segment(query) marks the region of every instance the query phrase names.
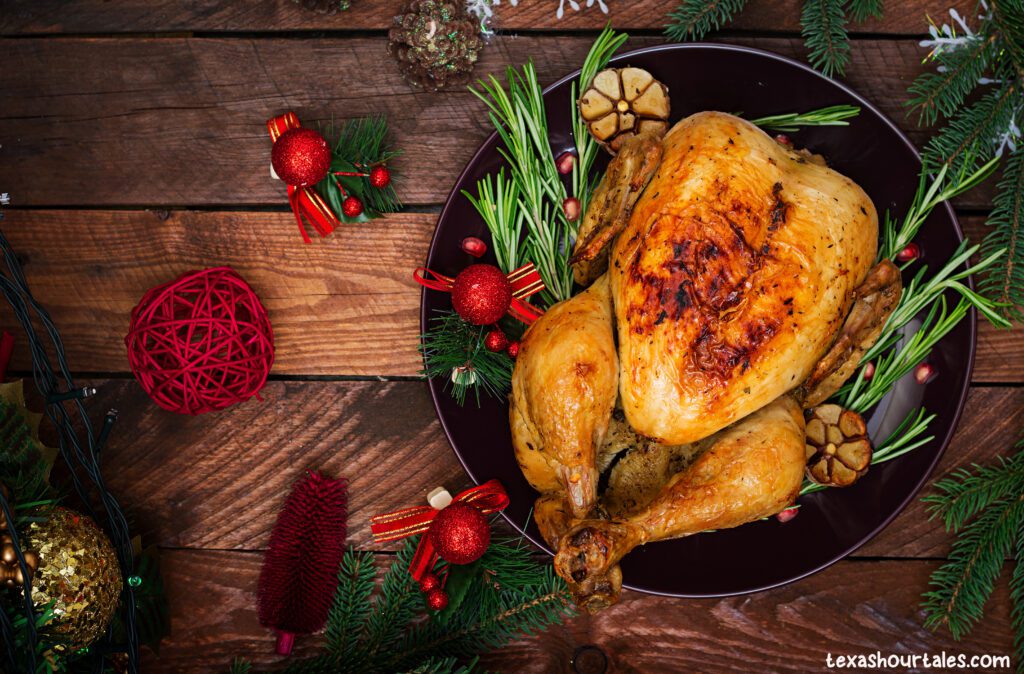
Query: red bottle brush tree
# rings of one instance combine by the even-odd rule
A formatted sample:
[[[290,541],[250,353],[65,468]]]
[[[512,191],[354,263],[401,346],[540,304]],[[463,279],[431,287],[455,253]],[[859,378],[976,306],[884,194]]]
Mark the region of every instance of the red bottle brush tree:
[[[290,655],[296,634],[312,634],[322,628],[327,618],[338,581],[338,569],[345,550],[347,506],[347,482],[343,479],[333,479],[311,470],[307,476],[295,485],[274,527],[259,579],[257,600],[260,623],[278,632],[277,653]]]

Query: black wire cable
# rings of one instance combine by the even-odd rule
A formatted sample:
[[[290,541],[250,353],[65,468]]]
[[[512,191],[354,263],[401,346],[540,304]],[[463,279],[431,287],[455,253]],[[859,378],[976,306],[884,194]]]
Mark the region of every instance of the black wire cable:
[[[19,261],[5,236],[0,230],[0,245],[6,269],[0,271],[0,291],[10,304],[15,315],[25,332],[31,356],[34,383],[46,402],[45,413],[56,429],[60,454],[66,463],[74,488],[90,517],[98,523],[105,523],[118,556],[123,578],[123,620],[127,637],[128,672],[137,674],[139,649],[134,587],[130,581],[134,573],[134,555],[129,527],[117,500],[107,488],[100,467],[100,453],[108,438],[117,416],[115,411],[108,412],[99,435],[95,436],[83,399],[95,391],[76,386],[70,372],[61,338],[49,314],[32,296]],[[28,656],[33,672],[38,641],[30,585],[23,555],[13,525],[14,519],[9,505],[0,493],[0,503],[9,523],[15,550],[25,579],[24,598],[30,640]],[[13,628],[6,613],[0,611],[0,635],[4,639],[6,660],[11,664],[10,671],[16,671],[17,655],[14,651]],[[91,651],[99,655],[95,660],[95,671],[103,672],[106,653],[111,652],[112,630],[108,629],[106,637]],[[100,520],[93,505],[93,493],[98,498],[106,517]],[[34,318],[43,328],[46,337],[41,338],[35,327]],[[56,372],[47,350],[49,345],[56,363]]]

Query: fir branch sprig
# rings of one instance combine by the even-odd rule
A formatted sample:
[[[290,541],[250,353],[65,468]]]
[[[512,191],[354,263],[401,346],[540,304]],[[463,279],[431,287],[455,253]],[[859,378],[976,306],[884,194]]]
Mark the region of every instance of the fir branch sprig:
[[[763,117],[751,120],[754,125],[784,133],[790,133],[798,131],[801,127],[820,126],[849,126],[848,120],[860,114],[860,106],[842,104],[818,109],[803,113],[787,113]]]
[[[511,384],[513,361],[505,352],[491,352],[484,346],[488,326],[475,326],[464,320],[454,311],[440,311],[432,320],[427,333],[421,335],[419,347],[424,359],[425,367],[421,374],[428,378],[440,377],[445,379],[444,387],[460,405],[464,404],[467,393],[472,390],[479,406],[481,390],[491,396],[500,398],[507,393]]]
[[[867,21],[870,18],[881,19],[883,16],[883,0],[848,0],[848,9],[851,19],[855,22],[859,23]]]
[[[358,175],[332,175],[336,172],[359,174],[368,172],[372,167],[384,164],[402,154],[388,145],[389,130],[386,119],[382,116],[349,119],[337,125],[332,121],[323,132],[326,139],[334,138],[330,173],[316,185],[316,190],[327,202],[336,215],[344,222],[368,221],[384,213],[396,212],[402,207],[394,186],[394,180],[382,189],[372,187],[366,178]],[[361,214],[353,218],[344,214],[342,205],[347,195],[358,197],[365,206]]]
[[[746,6],[746,0],[683,0],[676,9],[668,15],[670,22],[666,29],[666,35],[674,41],[701,40],[710,32],[719,28],[730,22]]]
[[[808,50],[808,58],[811,64],[827,76],[843,73],[850,57],[850,48],[846,25],[846,18],[842,0],[805,0],[801,16],[801,32]]]
[[[1003,307],[1007,317],[1024,322],[1024,313],[1021,309],[1024,304],[1024,152],[1013,152],[1008,159],[993,202],[994,208],[986,223],[991,229],[983,241],[981,255],[986,258],[999,250],[1007,251],[997,273],[984,274],[978,286],[980,293],[991,298]]]
[[[1024,442],[1018,442],[1016,454],[1008,458],[1001,457],[992,466],[973,465],[971,470],[962,469],[935,484],[935,492],[924,498],[932,517],[941,519],[948,530],[957,535],[947,562],[932,574],[930,585],[932,589],[923,595],[923,607],[926,613],[925,625],[934,630],[946,625],[955,639],[961,639],[982,618],[985,604],[1009,555],[1024,553]],[[1019,571],[1022,565],[1019,561],[1010,581],[1016,654],[1019,672],[1024,654],[1024,588],[1021,584],[1024,580]]]

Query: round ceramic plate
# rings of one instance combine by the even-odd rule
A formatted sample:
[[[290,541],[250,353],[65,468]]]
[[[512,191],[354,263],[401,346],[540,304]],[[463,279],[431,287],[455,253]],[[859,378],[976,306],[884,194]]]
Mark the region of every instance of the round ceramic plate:
[[[766,589],[800,579],[831,564],[857,549],[885,527],[917,493],[949,443],[964,405],[973,364],[975,321],[973,313],[939,344],[929,359],[941,375],[925,387],[906,377],[869,417],[872,438],[885,438],[911,411],[922,405],[937,416],[931,426],[932,441],[902,457],[875,467],[852,488],[827,490],[801,499],[800,515],[784,525],[772,518],[731,529],[649,544],[632,551],[622,562],[624,585],[635,590],[677,596],[723,596]],[[807,128],[791,135],[796,145],[824,155],[835,169],[857,182],[872,198],[879,212],[904,213],[916,192],[920,160],[910,141],[870,103],[843,85],[826,78],[798,62],[759,50],[723,45],[664,45],[621,54],[612,63],[645,68],[670,88],[673,122],[702,110],[728,111],[752,118],[780,113],[807,111],[835,104],[860,105],[861,113],[846,127]],[[474,482],[500,478],[512,501],[503,515],[535,543],[548,549],[529,517],[536,494],[523,477],[513,456],[506,401],[482,397],[479,409],[470,398],[462,408],[443,389],[443,380],[429,382],[437,413],[454,450]],[[429,268],[452,276],[474,260],[460,250],[460,241],[468,235],[490,240],[484,224],[460,190],[474,190],[476,181],[502,166],[495,134],[480,147],[458,180],[440,216],[427,261]],[[938,207],[917,238],[932,265],[949,258],[963,237],[951,207]],[[577,71],[544,91],[554,155],[570,148],[570,84]],[[451,308],[448,294],[424,290],[421,319],[423,329],[435,310]]]

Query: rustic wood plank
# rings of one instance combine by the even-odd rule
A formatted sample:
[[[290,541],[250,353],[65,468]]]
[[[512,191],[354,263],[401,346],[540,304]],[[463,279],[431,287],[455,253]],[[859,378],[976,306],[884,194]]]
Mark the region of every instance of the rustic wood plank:
[[[309,11],[289,0],[272,0],[256,3],[240,3],[223,0],[207,2],[182,2],[175,0],[128,0],[80,1],[71,6],[58,0],[14,0],[0,17],[0,34],[48,34],[197,31],[300,31],[386,29],[401,4],[390,0],[355,0],[350,11],[328,16]],[[608,0],[609,14],[602,14],[596,6],[575,13],[567,7],[565,16],[560,20],[555,16],[559,0],[521,0],[517,8],[505,3],[496,8],[495,27],[500,30],[599,30],[608,20],[621,30],[662,30],[675,3],[658,0]],[[851,32],[910,34],[926,32],[926,15],[944,18],[950,5],[969,17],[975,3],[968,0],[887,0],[884,18],[851,25]],[[746,8],[728,28],[736,30],[799,32],[801,2],[797,0],[751,0]]]
[[[132,380],[100,382],[100,396],[89,404],[96,412],[116,407],[121,418],[105,452],[107,465],[119,466],[107,475],[108,484],[121,502],[130,506],[139,530],[151,542],[173,547],[228,549],[258,549],[264,547],[288,487],[310,467],[350,479],[349,540],[357,546],[372,546],[368,523],[370,516],[411,504],[439,484],[458,491],[471,486],[437,422],[426,386],[419,382],[271,382],[264,391],[264,403],[253,401],[220,413],[191,418],[165,413],[150,402]],[[1024,426],[1024,389],[1000,387],[973,389],[959,431],[936,473],[938,477],[972,462],[985,462],[1008,451]],[[858,556],[943,557],[950,541],[946,533],[915,502]]]
[[[338,39],[134,39],[0,39],[0,54],[6,67],[0,73],[0,121],[6,132],[0,155],[0,182],[18,204],[42,206],[283,204],[282,184],[268,177],[269,144],[264,120],[286,110],[295,110],[306,124],[385,112],[405,154],[394,166],[405,176],[398,184],[400,195],[409,204],[438,204],[447,196],[458,173],[490,130],[481,102],[462,89],[434,94],[416,92],[402,81],[381,37]],[[905,114],[906,87],[924,67],[916,39],[855,41],[847,81],[891,116],[921,145],[928,133],[915,129],[915,120]],[[476,74],[483,76],[538,55],[539,79],[546,84],[580,66],[592,37],[498,36],[486,48]],[[797,37],[727,40],[799,57],[805,48]],[[962,204],[978,207],[990,206],[990,191],[966,196]],[[634,39],[629,46],[657,44],[661,38]]]
[[[1000,582],[983,619],[966,639],[955,643],[947,632],[932,633],[922,627],[918,603],[936,561],[844,561],[821,573],[786,587],[747,596],[720,599],[688,600],[649,596],[627,591],[619,604],[594,616],[582,615],[534,637],[525,638],[483,658],[482,666],[490,671],[553,673],[573,671],[570,662],[576,647],[594,644],[608,655],[610,672],[750,672],[754,662],[767,672],[799,672],[826,671],[826,654],[917,653],[1011,654],[1013,641],[1006,581]],[[162,552],[162,564],[172,615],[172,635],[163,642],[159,658],[146,651],[142,671],[178,673],[224,671],[235,656],[250,658],[259,670],[281,666],[283,660],[274,654],[274,637],[258,624],[255,609],[255,587],[261,559],[258,553],[171,550]],[[299,638],[293,658],[319,652],[319,637]],[[379,558],[379,568],[384,569],[391,559]]]
[[[5,230],[22,258],[33,291],[61,327],[73,370],[81,372],[127,372],[123,339],[132,307],[149,287],[165,282],[190,269],[221,264],[232,265],[253,285],[270,311],[277,345],[276,374],[413,376],[422,366],[416,349],[421,289],[411,280],[411,270],[424,262],[437,215],[429,213],[395,215],[369,223],[342,227],[329,238],[304,245],[290,212],[90,211],[8,210]],[[1024,330],[995,330],[984,324],[980,332],[975,382],[1024,382]],[[986,231],[981,218],[967,217],[963,221],[970,239],[979,241]],[[27,345],[18,344],[14,367],[27,368]],[[0,321],[11,322],[7,307],[0,308]]]

